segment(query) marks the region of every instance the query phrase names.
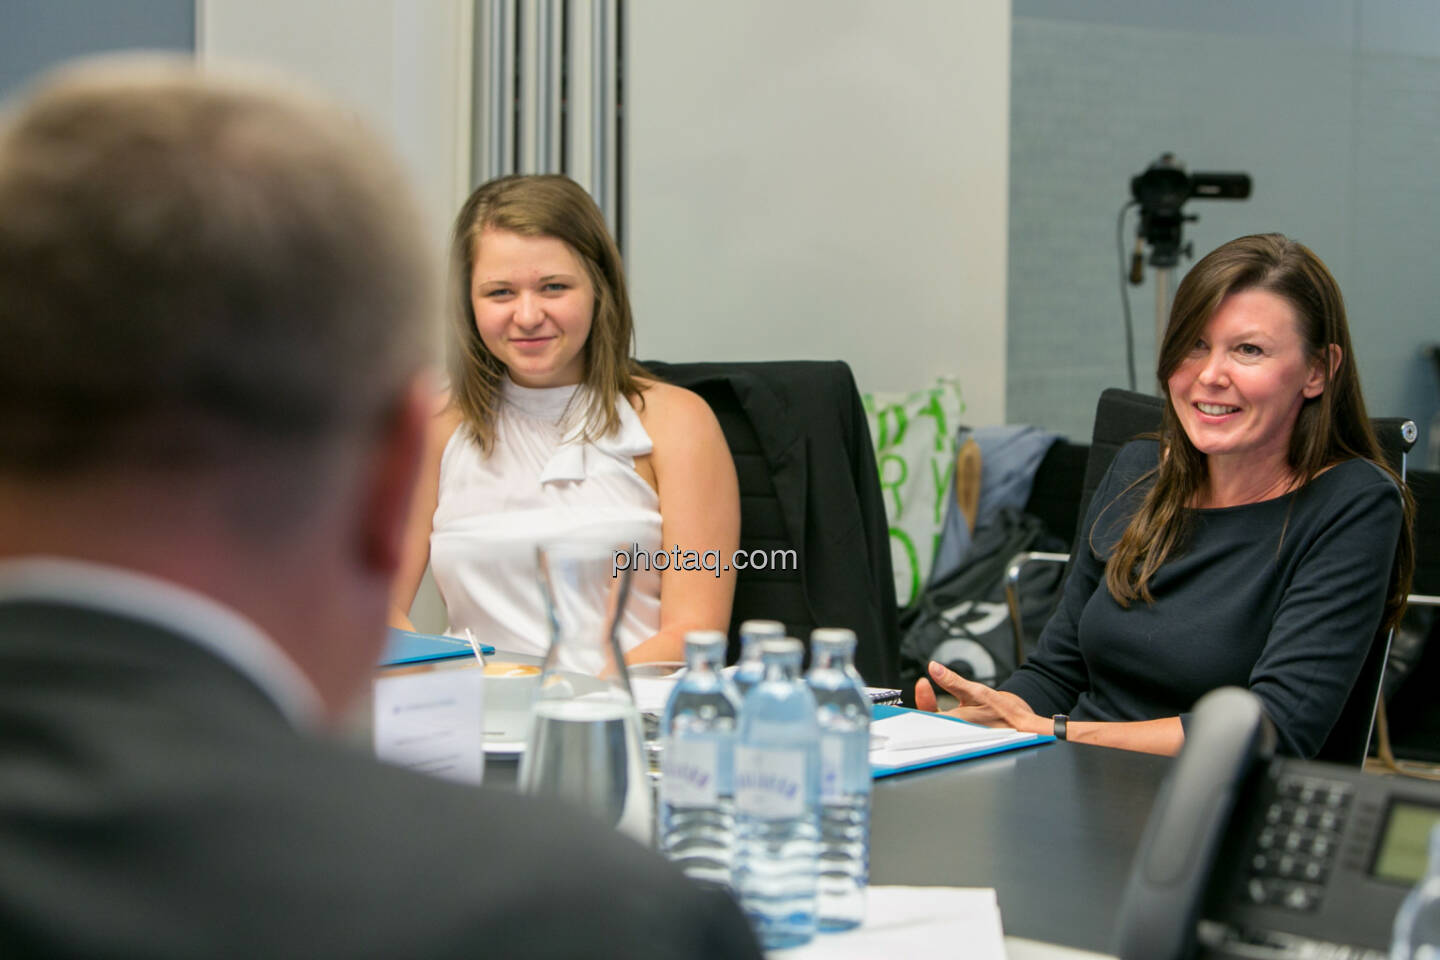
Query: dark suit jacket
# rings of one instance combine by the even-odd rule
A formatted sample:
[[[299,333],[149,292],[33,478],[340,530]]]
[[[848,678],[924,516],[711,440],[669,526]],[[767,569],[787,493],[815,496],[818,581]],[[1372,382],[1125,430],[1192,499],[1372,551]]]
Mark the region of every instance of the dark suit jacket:
[[[254,684],[198,645],[154,627],[106,614],[46,604],[0,602],[0,956],[316,958],[413,957],[759,957],[744,918],[726,895],[701,891],[657,855],[603,828],[535,798],[450,784],[382,766],[366,756],[298,734]]]
[[[850,369],[844,362],[799,361],[736,363],[667,363],[646,361],[643,365],[662,379],[699,393],[715,411],[737,464],[742,496],[742,547],[753,548],[757,537],[768,546],[776,541],[797,551],[799,578],[785,578],[772,571],[739,573],[732,619],[732,636],[743,619],[751,618],[780,619],[801,640],[816,626],[851,628],[857,633],[856,666],[870,685],[897,686],[899,635],[887,520],[866,415]],[[746,452],[750,443],[758,444],[768,479],[747,476]],[[776,499],[783,527],[770,521],[768,498]]]

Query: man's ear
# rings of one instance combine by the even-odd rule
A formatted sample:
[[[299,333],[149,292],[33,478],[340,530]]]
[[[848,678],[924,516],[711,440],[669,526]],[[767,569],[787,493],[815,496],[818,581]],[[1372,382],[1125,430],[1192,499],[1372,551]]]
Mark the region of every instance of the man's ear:
[[[432,375],[421,373],[412,378],[393,403],[391,410],[377,430],[368,456],[362,460],[369,472],[364,493],[361,535],[361,559],[366,566],[387,577],[394,574],[400,562],[405,532],[436,391]]]
[[[1333,379],[1337,372],[1342,360],[1343,354],[1341,348],[1336,344],[1328,344],[1324,358],[1313,365],[1308,379],[1302,390],[1302,395],[1308,399],[1312,399],[1319,396],[1323,393],[1326,383]],[[1324,368],[1328,365],[1328,377]]]

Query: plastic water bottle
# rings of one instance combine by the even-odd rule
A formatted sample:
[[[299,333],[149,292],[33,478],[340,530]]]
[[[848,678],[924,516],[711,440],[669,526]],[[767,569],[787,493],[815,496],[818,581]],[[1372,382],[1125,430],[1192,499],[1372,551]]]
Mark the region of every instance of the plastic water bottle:
[[[728,886],[731,882],[734,824],[733,765],[740,704],[732,682],[722,673],[727,637],[720,631],[689,631],[685,637],[686,670],[669,697],[661,722],[663,744],[660,789],[659,847],[693,879]]]
[[[1429,862],[1425,875],[1406,897],[1396,915],[1390,953],[1391,960],[1440,960],[1440,824],[1431,830],[1429,842]]]
[[[821,761],[821,845],[819,857],[818,900],[819,930],[828,932],[853,928],[863,922],[868,874],[869,818],[872,783],[869,764],[870,723],[873,709],[862,679],[853,665],[856,635],[848,629],[817,629],[811,633],[812,666],[806,679],[817,702]]]
[[[776,640],[785,638],[785,626],[778,621],[766,620],[747,620],[742,623],[740,629],[741,649],[740,656],[733,678],[739,696],[742,702],[752,688],[760,681],[764,674],[764,667],[761,657],[761,644],[768,640]]]
[[[736,850],[734,881],[741,905],[765,949],[779,949],[809,942],[816,932],[817,863],[819,820],[819,733],[814,696],[799,674],[804,650],[797,639],[765,640],[760,647],[766,673],[745,698],[740,714],[740,734],[735,758]]]

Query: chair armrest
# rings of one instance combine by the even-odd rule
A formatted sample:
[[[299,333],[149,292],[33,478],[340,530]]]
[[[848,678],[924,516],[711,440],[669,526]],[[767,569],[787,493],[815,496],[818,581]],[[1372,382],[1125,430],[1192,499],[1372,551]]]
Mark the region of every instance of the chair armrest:
[[[1024,567],[1033,562],[1067,563],[1070,558],[1069,554],[1037,551],[1023,551],[1013,556],[1007,566],[1004,578],[1004,591],[1014,639],[1015,663],[1017,667],[1024,661],[1024,634],[1019,601],[1019,580]]]

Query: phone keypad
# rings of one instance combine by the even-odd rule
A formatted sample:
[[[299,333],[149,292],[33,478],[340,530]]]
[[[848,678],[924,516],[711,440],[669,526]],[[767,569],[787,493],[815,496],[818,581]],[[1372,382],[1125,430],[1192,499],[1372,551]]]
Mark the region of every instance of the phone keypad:
[[[1197,938],[1213,951],[1213,956],[1245,958],[1249,960],[1386,960],[1386,953],[1361,947],[1316,940],[1293,934],[1274,931],[1244,929],[1202,920],[1197,926]]]
[[[1313,911],[1319,904],[1324,884],[1336,856],[1345,815],[1351,804],[1354,789],[1347,783],[1303,775],[1282,775],[1277,782],[1275,796],[1264,812],[1264,823],[1257,835],[1245,893],[1253,903],[1303,912]]]

